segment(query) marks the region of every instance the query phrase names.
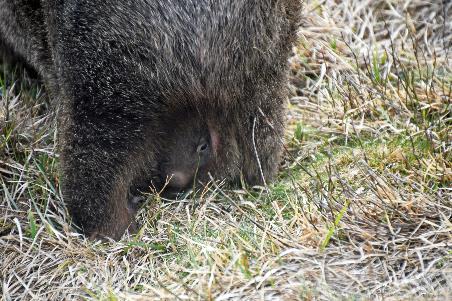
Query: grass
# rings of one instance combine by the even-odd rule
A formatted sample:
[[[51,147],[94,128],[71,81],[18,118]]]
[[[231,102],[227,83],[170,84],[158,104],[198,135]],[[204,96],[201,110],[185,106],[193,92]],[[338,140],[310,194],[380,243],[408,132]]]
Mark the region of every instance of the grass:
[[[21,70],[3,66],[0,76],[0,283],[3,300],[21,299],[144,300],[449,300],[452,292],[452,211],[451,97],[452,79],[450,54],[452,23],[444,17],[451,14],[452,5],[444,1],[347,1],[306,1],[298,43],[290,60],[290,99],[284,158],[279,178],[265,191],[255,188],[231,191],[213,184],[203,195],[178,201],[165,201],[150,195],[148,206],[138,215],[143,227],[137,237],[125,237],[118,243],[91,242],[71,231],[59,192],[58,157],[54,143],[56,130],[53,114],[44,90]]]

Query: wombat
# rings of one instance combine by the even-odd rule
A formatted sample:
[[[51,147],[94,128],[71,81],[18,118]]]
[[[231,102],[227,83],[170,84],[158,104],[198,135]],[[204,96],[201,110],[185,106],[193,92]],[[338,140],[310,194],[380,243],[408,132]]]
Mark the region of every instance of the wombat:
[[[169,178],[168,187],[180,190],[193,185],[193,181],[207,182],[210,177],[234,183],[242,178],[250,184],[264,184],[274,177],[280,160],[285,113],[287,59],[295,39],[301,5],[300,0],[110,0],[0,0],[0,39],[7,48],[37,71],[59,110],[59,145],[61,156],[61,181],[63,197],[73,221],[90,237],[110,237],[118,240],[133,221],[136,209],[134,196],[139,187],[162,186]]]

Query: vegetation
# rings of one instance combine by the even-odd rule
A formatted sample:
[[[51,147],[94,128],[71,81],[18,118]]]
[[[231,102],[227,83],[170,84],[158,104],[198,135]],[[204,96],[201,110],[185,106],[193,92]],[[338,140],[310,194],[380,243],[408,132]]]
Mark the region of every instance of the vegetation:
[[[298,43],[290,60],[290,98],[285,155],[279,179],[268,187],[249,187],[234,191],[214,182],[203,191],[190,194],[181,200],[170,201],[151,194],[139,217],[143,227],[137,236],[126,236],[119,242],[102,243],[89,241],[71,229],[59,190],[58,159],[55,114],[46,91],[20,68],[2,65],[0,75],[0,282],[3,300],[60,299],[111,300],[403,300],[409,299],[444,300],[452,298],[452,139],[451,90],[452,3],[445,1],[388,1],[328,1],[306,1]]]

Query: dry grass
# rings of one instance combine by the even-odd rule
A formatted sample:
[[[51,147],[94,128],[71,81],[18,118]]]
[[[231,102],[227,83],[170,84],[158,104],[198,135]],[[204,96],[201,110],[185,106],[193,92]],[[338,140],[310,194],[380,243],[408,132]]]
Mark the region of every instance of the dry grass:
[[[366,1],[349,0],[345,1],[306,1],[298,46],[291,60],[291,96],[285,158],[280,178],[265,192],[255,189],[228,191],[214,184],[199,197],[170,202],[150,195],[148,205],[139,217],[144,225],[140,234],[117,243],[93,243],[70,231],[58,189],[58,158],[53,145],[55,128],[46,103],[47,98],[38,85],[9,69],[1,74],[0,125],[0,279],[3,300],[61,300],[65,299],[116,300],[402,300],[410,299],[445,300],[452,298],[452,211],[451,99],[452,77],[450,55],[452,43],[452,4],[447,1]]]

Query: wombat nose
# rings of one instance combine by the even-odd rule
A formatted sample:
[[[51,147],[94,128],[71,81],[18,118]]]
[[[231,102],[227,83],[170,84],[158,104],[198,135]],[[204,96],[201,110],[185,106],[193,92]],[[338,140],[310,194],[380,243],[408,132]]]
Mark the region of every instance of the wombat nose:
[[[174,171],[170,177],[169,184],[170,187],[179,188],[186,188],[189,183],[190,185],[191,178],[185,173],[178,171],[175,172]]]
[[[141,206],[145,203],[146,199],[146,197],[142,196],[129,196],[129,199],[127,205],[127,209],[128,209],[130,213],[135,214]]]

